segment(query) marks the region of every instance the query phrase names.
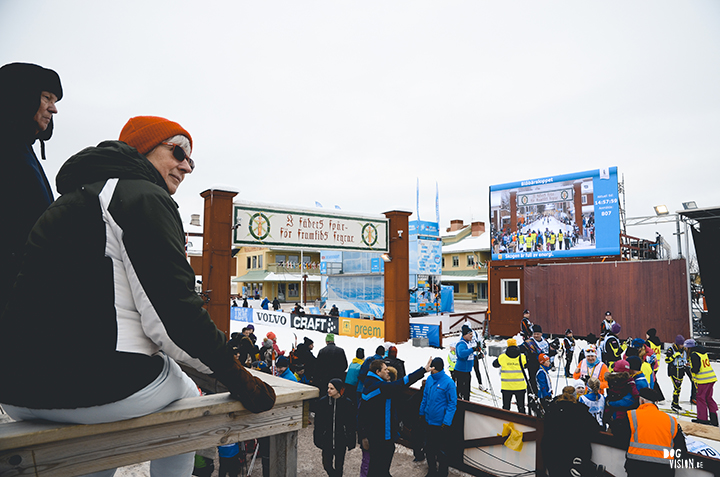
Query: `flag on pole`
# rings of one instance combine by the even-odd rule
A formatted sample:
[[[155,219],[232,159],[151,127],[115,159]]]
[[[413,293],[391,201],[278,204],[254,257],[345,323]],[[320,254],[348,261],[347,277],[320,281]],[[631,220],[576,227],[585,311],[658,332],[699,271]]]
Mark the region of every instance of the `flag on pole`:
[[[417,220],[420,221],[419,208],[419,177],[417,178],[416,191],[416,208]]]
[[[440,221],[439,208],[439,199],[438,184],[436,180],[436,199],[435,201],[436,221],[438,224],[438,228],[439,226]]]

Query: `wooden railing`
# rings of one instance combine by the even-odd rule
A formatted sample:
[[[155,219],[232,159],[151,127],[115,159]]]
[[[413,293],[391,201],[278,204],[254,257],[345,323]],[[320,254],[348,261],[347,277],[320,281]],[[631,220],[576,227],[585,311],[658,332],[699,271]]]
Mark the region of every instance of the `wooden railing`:
[[[318,389],[262,373],[250,371],[274,387],[277,397],[274,409],[254,415],[226,393],[179,400],[160,411],[146,416],[111,423],[88,425],[63,424],[44,421],[19,421],[0,424],[0,476],[67,476],[80,475],[231,443],[263,437],[271,437],[270,475],[295,476],[297,467],[297,431],[307,424],[307,401],[318,396]]]

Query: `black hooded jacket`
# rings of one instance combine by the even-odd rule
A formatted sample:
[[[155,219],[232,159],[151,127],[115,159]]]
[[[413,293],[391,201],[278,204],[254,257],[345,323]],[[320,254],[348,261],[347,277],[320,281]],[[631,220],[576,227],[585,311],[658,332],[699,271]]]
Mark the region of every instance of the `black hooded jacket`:
[[[37,124],[33,118],[38,110],[42,91],[49,91],[62,99],[62,89],[58,75],[53,71],[31,64],[13,63],[0,67],[0,161],[2,168],[0,175],[0,212],[4,223],[9,224],[0,234],[0,315],[5,306],[21,264],[23,247],[32,226],[53,200],[53,192],[43,169],[34,152],[32,145],[38,138],[42,141],[50,138],[53,130],[53,120],[44,132],[37,133]]]
[[[223,334],[215,326],[194,289],[195,274],[185,258],[182,222],[162,176],[148,160],[135,149],[120,141],[107,141],[84,150],[69,159],[58,173],[57,186],[62,196],[51,205],[34,226],[28,238],[25,259],[13,294],[0,323],[0,402],[29,408],[54,409],[86,407],[116,402],[145,387],[157,377],[163,366],[159,351],[206,374],[214,373],[251,410],[266,410],[274,404],[274,390],[256,381],[234,359]],[[51,341],[52,347],[39,345]]]

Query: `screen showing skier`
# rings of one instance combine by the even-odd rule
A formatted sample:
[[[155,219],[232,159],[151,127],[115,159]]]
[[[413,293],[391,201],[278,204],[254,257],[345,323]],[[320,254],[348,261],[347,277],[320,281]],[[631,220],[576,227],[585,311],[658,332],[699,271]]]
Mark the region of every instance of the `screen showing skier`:
[[[617,166],[600,169],[490,186],[490,211],[492,260],[501,260],[616,255],[620,255],[620,222],[618,196]]]

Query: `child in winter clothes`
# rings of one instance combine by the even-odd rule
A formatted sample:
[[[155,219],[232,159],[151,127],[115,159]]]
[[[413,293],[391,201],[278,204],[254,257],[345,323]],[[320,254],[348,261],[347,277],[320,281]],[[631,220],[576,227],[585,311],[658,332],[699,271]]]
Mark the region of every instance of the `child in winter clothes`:
[[[281,351],[278,345],[277,344],[277,338],[274,332],[271,331],[267,333],[266,337],[272,341],[272,346],[276,357],[280,356],[284,356],[285,352],[286,351]]]
[[[608,384],[606,403],[606,411],[604,415],[606,422],[620,418],[627,418],[627,413],[626,411],[637,408],[639,394],[637,389],[627,361],[620,360],[614,363],[614,371],[606,374],[605,378]]]
[[[579,401],[587,406],[590,413],[597,420],[598,424],[604,428],[603,419],[605,404],[605,397],[600,392],[600,381],[596,378],[593,377],[588,380],[587,385],[591,392],[580,396]]]
[[[538,398],[546,402],[552,399],[552,391],[549,373],[550,367],[550,359],[546,354],[542,353],[538,358],[540,367],[536,375],[536,379],[538,387]]]
[[[219,464],[220,462],[218,477],[238,477],[240,470],[241,464],[239,456],[240,450],[239,442],[232,444],[218,446]]]

